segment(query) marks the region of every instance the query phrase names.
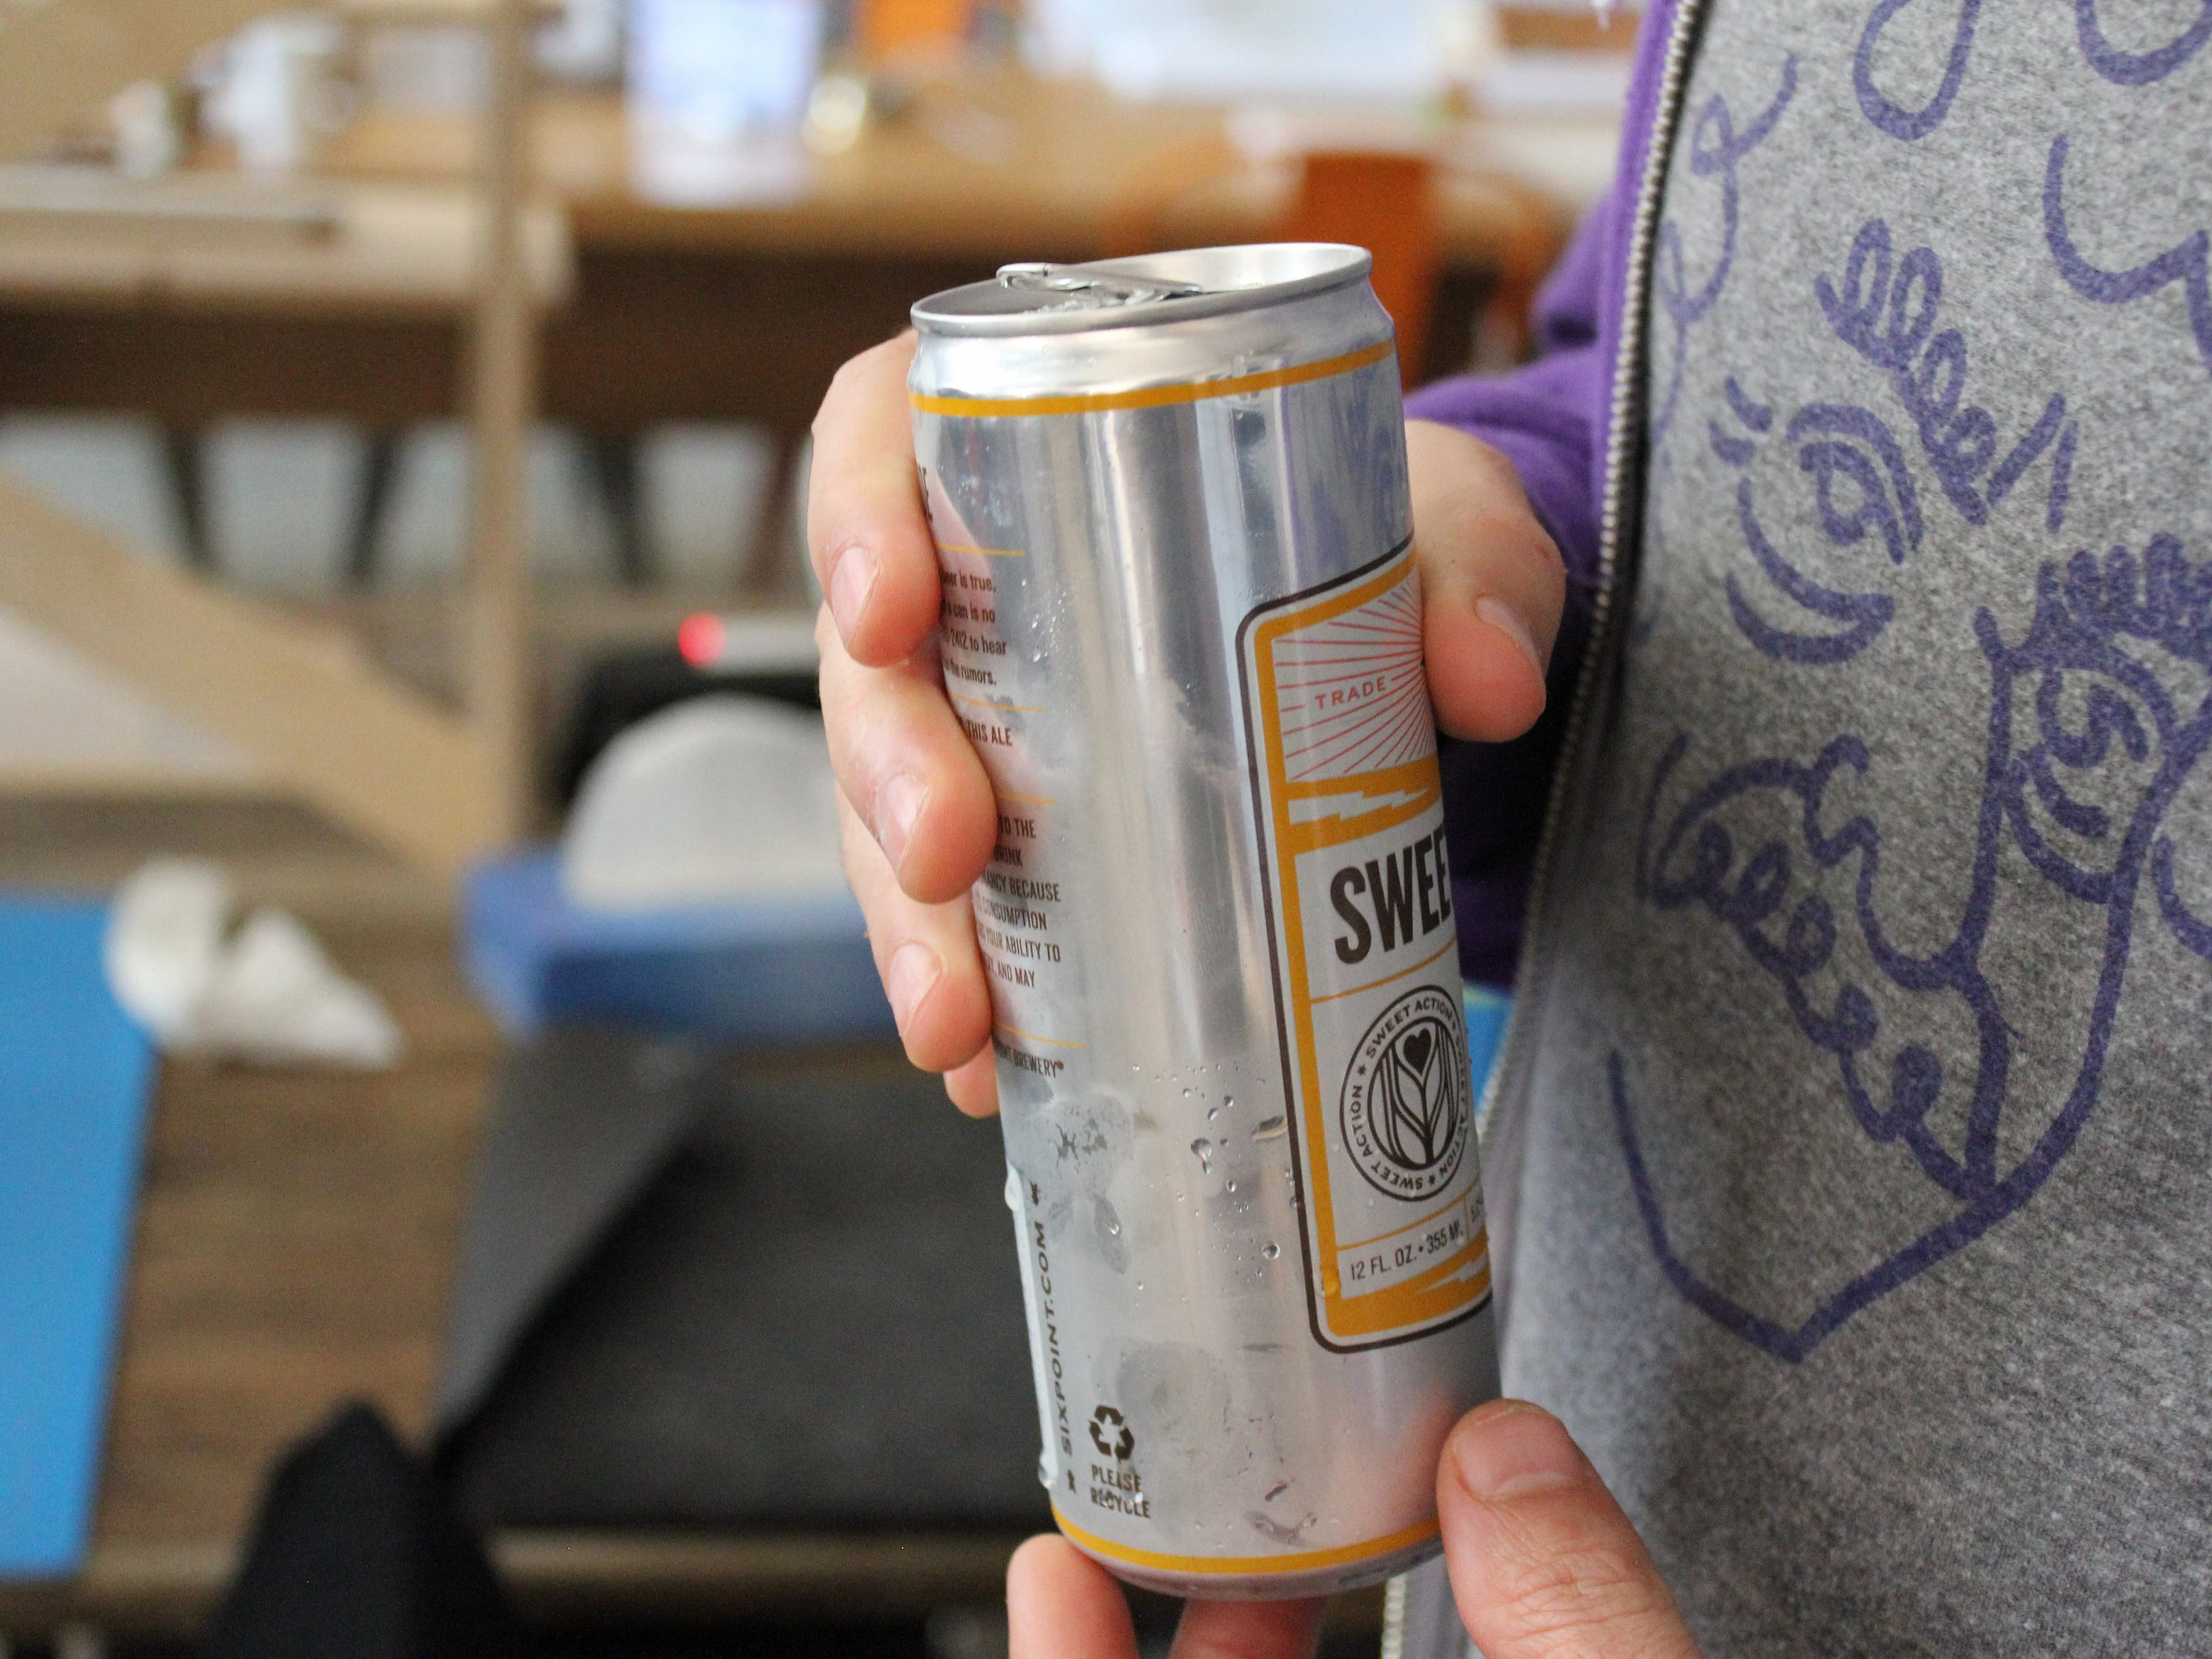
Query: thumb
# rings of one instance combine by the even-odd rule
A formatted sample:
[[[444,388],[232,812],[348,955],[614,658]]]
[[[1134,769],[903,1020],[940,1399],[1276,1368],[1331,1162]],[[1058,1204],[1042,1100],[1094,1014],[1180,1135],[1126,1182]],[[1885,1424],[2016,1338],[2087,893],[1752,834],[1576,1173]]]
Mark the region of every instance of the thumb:
[[[1546,667],[1561,617],[1565,589],[1561,556],[1537,519],[1510,459],[1464,432],[1413,420],[1406,427],[1414,545],[1422,580],[1424,656],[1437,723],[1455,736],[1495,743],[1517,737],[1536,720],[1547,703]]]
[[[1449,1577],[1462,1619],[1485,1659],[1697,1659],[1697,1648],[1640,1539],[1585,1455],[1555,1417],[1524,1401],[1498,1401],[1479,1408],[1460,1421],[1447,1442],[1438,1477],[1438,1504]]]

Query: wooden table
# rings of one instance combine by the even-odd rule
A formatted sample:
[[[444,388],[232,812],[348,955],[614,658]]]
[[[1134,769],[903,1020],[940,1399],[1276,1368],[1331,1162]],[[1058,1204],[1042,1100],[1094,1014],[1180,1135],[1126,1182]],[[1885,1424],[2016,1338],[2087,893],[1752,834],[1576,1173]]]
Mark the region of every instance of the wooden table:
[[[540,97],[532,143],[541,187],[566,207],[578,261],[574,294],[547,323],[540,403],[545,416],[591,431],[624,432],[661,420],[733,420],[799,432],[843,359],[898,329],[915,298],[1016,259],[1092,258],[1133,234],[1163,246],[1264,238],[1288,205],[1293,182],[1287,167],[1239,167],[1224,149],[1218,111],[1127,106],[1081,83],[1044,83],[1011,72],[971,76],[919,90],[906,111],[842,156],[800,156],[788,194],[750,202],[670,203],[640,193],[632,138],[617,100],[605,95]],[[120,331],[112,296],[13,288],[0,272],[0,408],[131,409],[186,427],[235,414],[343,416],[387,428],[451,410],[459,364],[454,331],[422,317],[292,305],[206,306],[179,294],[146,297]],[[1463,352],[1475,297],[1501,274],[1527,283],[1548,265],[1572,216],[1601,182],[1610,137],[1601,123],[1470,123],[1444,134],[1438,212],[1448,276],[1434,362],[1449,368]],[[356,180],[453,180],[472,162],[471,123],[368,116],[319,157],[319,169]]]
[[[407,1034],[410,1054],[397,1070],[367,1075],[167,1062],[155,1102],[91,1559],[82,1576],[60,1585],[0,1585],[0,1640],[39,1638],[72,1620],[131,1636],[196,1637],[229,1577],[270,1462],[350,1397],[372,1400],[410,1437],[423,1431],[473,1161],[502,1045],[459,981],[449,900],[442,884],[294,808],[235,801],[147,805],[0,801],[0,883],[103,890],[153,851],[217,857],[236,873],[246,900],[284,904],[319,931],[340,963],[386,997]],[[994,1601],[1015,1539],[992,1535],[664,1535],[521,1533],[495,1538],[494,1551],[525,1612],[549,1624],[706,1624],[745,1618],[916,1618],[933,1607]]]

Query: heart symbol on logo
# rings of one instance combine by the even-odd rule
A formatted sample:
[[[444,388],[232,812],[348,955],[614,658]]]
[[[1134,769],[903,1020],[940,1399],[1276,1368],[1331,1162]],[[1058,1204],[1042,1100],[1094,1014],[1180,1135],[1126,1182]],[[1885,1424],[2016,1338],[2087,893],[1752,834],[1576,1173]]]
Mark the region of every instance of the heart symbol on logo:
[[[1425,1071],[1434,1045],[1435,1035],[1432,1031],[1424,1029],[1407,1035],[1401,1042],[1401,1051],[1406,1061],[1417,1074]]]

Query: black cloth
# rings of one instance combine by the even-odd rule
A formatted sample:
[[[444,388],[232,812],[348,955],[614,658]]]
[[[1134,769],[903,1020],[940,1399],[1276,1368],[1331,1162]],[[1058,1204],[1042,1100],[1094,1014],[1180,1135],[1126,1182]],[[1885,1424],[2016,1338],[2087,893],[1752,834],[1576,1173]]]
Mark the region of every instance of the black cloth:
[[[213,1622],[205,1649],[208,1659],[520,1659],[537,1651],[508,1606],[480,1544],[457,1515],[447,1494],[371,1408],[356,1403],[283,1459],[270,1477],[244,1567]]]
[[[890,1050],[824,1056],[711,1058],[658,1041],[604,1032],[558,1035],[516,1056],[504,1078],[478,1182],[439,1396],[444,1461],[467,1513],[485,1525],[1034,1528],[1050,1522],[1035,1471],[1038,1431],[999,1130],[954,1113],[939,1085]]]

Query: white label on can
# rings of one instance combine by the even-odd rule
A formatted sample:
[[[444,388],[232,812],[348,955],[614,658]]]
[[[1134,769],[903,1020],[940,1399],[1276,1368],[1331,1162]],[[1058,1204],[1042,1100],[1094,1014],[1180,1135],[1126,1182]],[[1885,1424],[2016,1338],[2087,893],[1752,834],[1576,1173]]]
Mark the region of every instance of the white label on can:
[[[1268,893],[1276,1000],[1297,1146],[1310,1310],[1318,1341],[1347,1351],[1399,1341],[1468,1316],[1489,1297],[1490,1282],[1435,733],[1423,667],[1419,580],[1408,547],[1373,566],[1253,611],[1239,630],[1249,763]]]

